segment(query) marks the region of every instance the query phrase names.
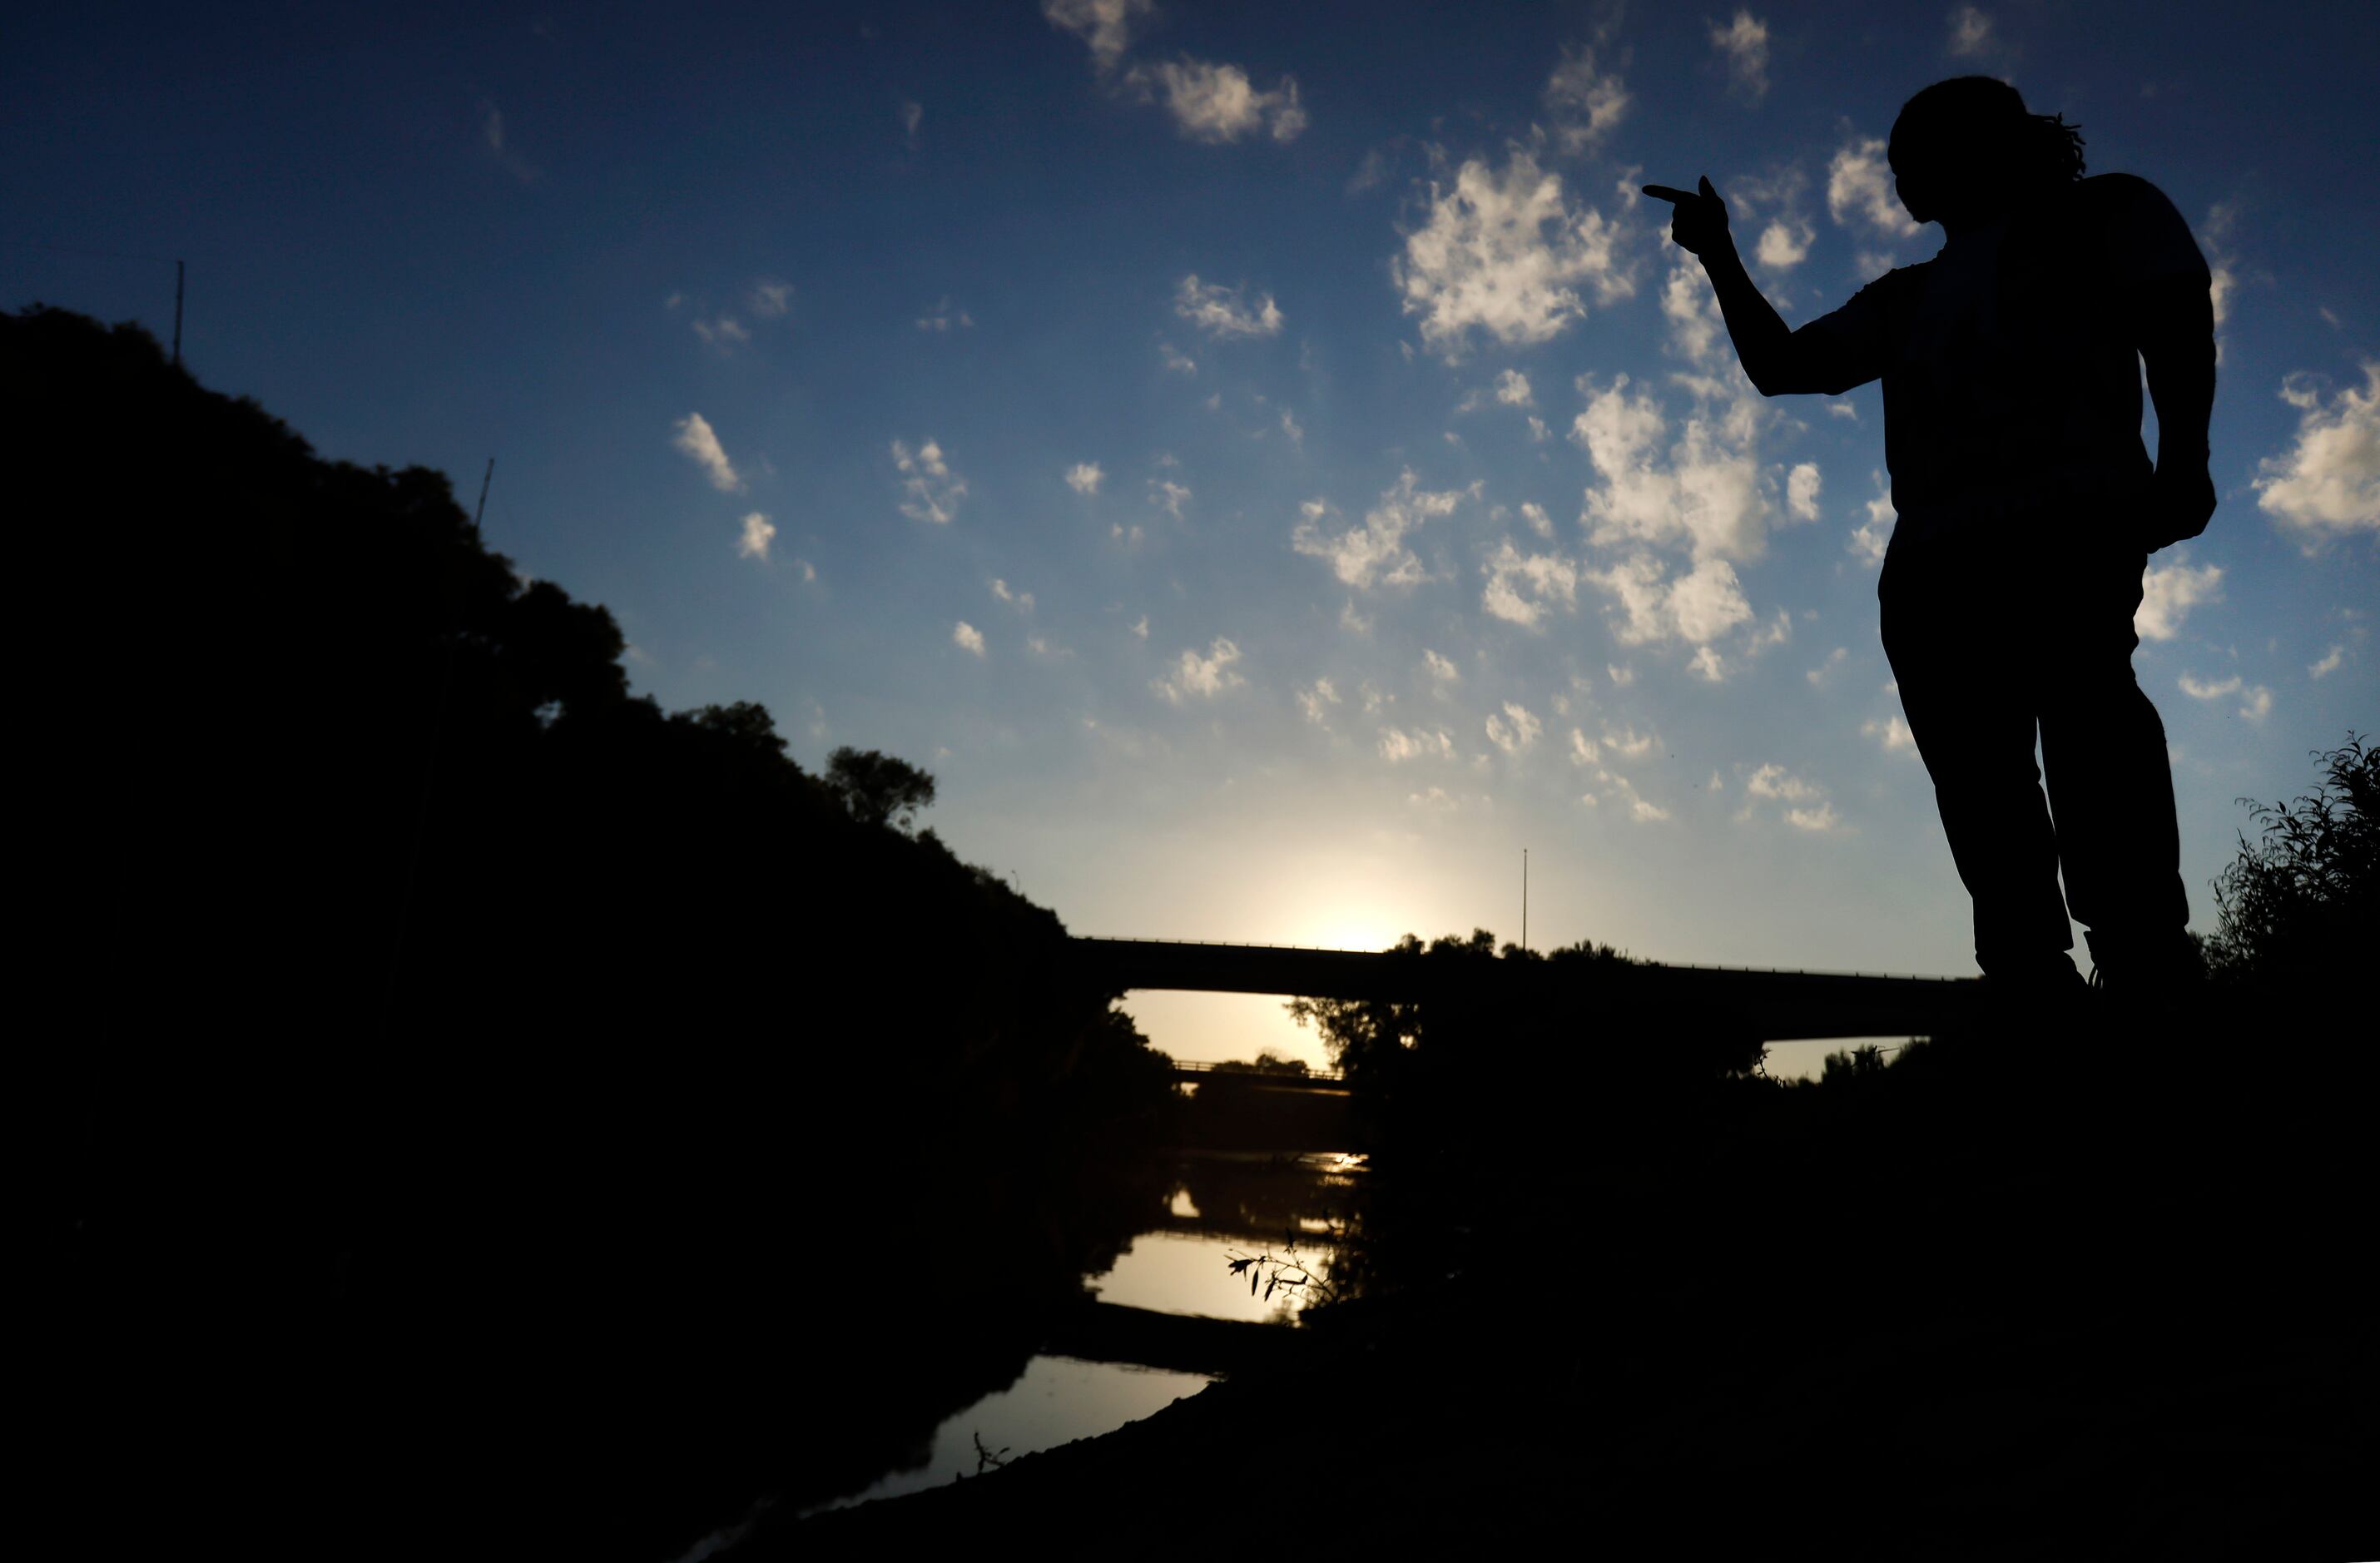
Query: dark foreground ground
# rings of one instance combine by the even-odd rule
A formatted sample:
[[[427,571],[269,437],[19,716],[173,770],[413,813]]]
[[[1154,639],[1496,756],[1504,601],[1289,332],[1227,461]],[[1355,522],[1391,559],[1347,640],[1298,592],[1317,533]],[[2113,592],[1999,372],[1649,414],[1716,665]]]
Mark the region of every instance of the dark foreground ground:
[[[1042,1556],[1480,1552],[1555,1545],[1609,1556],[2348,1559],[2380,1557],[2380,1399],[2363,1251],[2371,1245],[2370,1063],[2295,1036],[2254,1043],[2213,1028],[2196,1037],[2092,1038],[1979,1054],[1891,1099],[1836,1100],[1790,1124],[1736,1122],[1524,1213],[1444,1279],[1342,1307],[1302,1363],[1237,1375],[1140,1423],[940,1490],[752,1530],[733,1557],[951,1556],[1010,1538]],[[2155,1043],[2163,1068],[2144,1081],[2142,1047]]]

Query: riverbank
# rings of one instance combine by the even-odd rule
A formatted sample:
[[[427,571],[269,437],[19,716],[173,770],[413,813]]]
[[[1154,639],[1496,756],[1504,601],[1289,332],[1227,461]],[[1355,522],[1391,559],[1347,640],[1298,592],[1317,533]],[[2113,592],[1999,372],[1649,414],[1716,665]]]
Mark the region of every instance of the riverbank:
[[[1590,1329],[1564,1339],[1502,1328],[1476,1295],[1450,1295],[1423,1315],[1354,1334],[1307,1365],[1222,1382],[1142,1422],[948,1487],[820,1517],[734,1557],[902,1555],[1027,1535],[1044,1557],[1129,1549],[1138,1557],[1193,1557],[1245,1542],[1328,1544],[1333,1553],[1458,1548],[1468,1554],[1554,1540],[1691,1557],[1794,1553],[1948,1558],[2025,1556],[2338,1557],[2368,1517],[2370,1358],[2343,1319],[2283,1334],[2213,1335],[2186,1314],[2144,1331],[2134,1318],[1950,1315],[1905,1327],[1867,1324],[1830,1349],[1800,1354],[1707,1346],[1708,1300],[1686,1298],[1579,1321]]]
[[[2380,1467],[2380,1389],[2357,1262],[2372,1180],[2355,1152],[2370,1070],[2330,1056],[2332,1092],[2313,1099],[2292,1072],[2206,1069],[2208,1038],[2157,1037],[2169,1067],[2146,1077],[2130,1068],[2142,1039],[2098,1036],[1938,1070],[1925,1091],[1839,1093],[1821,1112],[1748,1118],[1594,1187],[1575,1184],[1513,1210],[1443,1278],[1315,1316],[1311,1357],[1236,1375],[1136,1424],[941,1489],[753,1533],[735,1558],[902,1554],[1016,1536],[1045,1555],[1185,1557],[1247,1545],[1345,1553],[1599,1544],[1616,1555],[2341,1558],[2380,1555],[2366,1473]]]

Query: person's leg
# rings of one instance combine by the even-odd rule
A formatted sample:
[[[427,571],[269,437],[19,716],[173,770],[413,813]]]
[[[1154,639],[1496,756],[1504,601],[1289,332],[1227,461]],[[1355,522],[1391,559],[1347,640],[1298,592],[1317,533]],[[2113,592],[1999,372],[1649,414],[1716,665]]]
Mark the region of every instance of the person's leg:
[[[2176,808],[2165,732],[2155,707],[2137,683],[2130,660],[2137,642],[2131,622],[2141,600],[2143,557],[2133,552],[2076,576],[2071,600],[2059,605],[2066,636],[2041,718],[2042,747],[2069,906],[2089,933],[2094,960],[2111,986],[2161,986],[2187,974],[2193,962],[2186,934],[2189,904],[2180,875]]]
[[[2015,605],[1968,569],[1947,561],[1898,557],[1888,561],[1879,584],[1884,643],[1916,746],[1935,783],[1941,818],[1960,876],[1973,900],[1976,960],[1986,975],[2014,984],[2061,986],[2075,983],[2069,920],[2058,880],[2058,844],[2034,758],[2036,720],[2031,698],[2033,648],[2003,621]]]

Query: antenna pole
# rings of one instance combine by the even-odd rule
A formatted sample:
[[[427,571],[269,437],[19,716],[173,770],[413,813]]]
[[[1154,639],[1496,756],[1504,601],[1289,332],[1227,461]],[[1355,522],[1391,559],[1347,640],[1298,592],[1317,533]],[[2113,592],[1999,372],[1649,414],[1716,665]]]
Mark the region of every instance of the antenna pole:
[[[176,259],[176,290],[172,354],[174,368],[181,368],[181,340],[184,300],[186,262]]]
[[[1522,910],[1522,932],[1521,944],[1524,951],[1528,950],[1527,920],[1528,883],[1528,849],[1524,847],[1524,860]]]
[[[480,531],[485,503],[496,459],[492,455],[489,459],[483,477],[482,486],[473,517],[473,529],[476,537]]]

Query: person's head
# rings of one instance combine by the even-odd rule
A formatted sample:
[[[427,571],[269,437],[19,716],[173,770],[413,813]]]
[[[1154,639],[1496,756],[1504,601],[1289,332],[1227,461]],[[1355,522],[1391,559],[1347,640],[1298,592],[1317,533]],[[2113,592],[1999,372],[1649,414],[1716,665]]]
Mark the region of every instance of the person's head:
[[[2017,89],[1992,77],[1968,76],[1940,81],[1921,91],[1906,103],[1892,126],[1888,152],[1902,203],[1916,221],[1955,220],[1970,214],[1997,210],[2033,194],[2080,178],[2084,168],[2082,135],[2060,115],[2031,114]]]

